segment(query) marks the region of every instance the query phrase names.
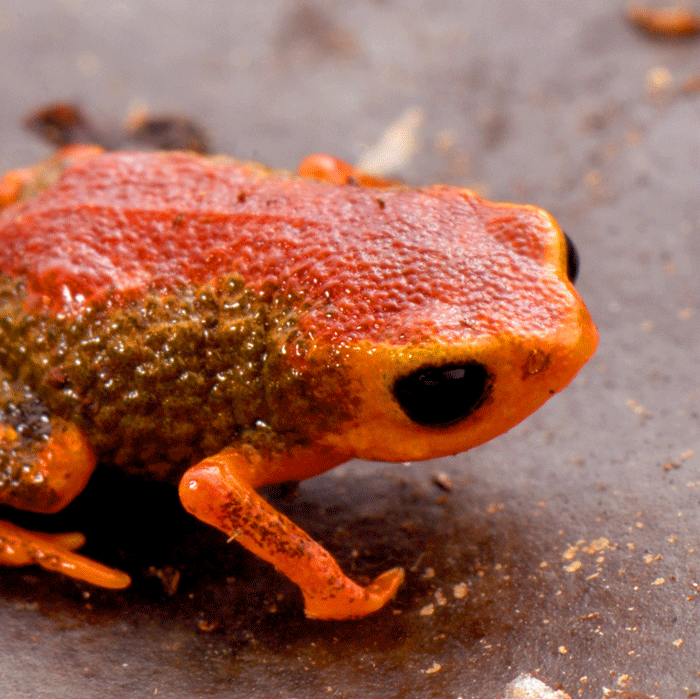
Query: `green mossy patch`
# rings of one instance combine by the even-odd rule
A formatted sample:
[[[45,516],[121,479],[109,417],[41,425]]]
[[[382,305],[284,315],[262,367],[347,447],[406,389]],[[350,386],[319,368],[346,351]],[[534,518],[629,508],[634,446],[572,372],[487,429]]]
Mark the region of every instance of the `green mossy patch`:
[[[26,314],[24,285],[0,277],[0,365],[6,378],[0,398],[0,417],[19,392],[41,402],[49,413],[75,422],[85,430],[99,458],[133,471],[147,469],[159,475],[176,477],[187,466],[232,444],[246,442],[276,450],[312,442],[315,435],[335,429],[352,415],[347,378],[339,354],[330,351],[318,354],[298,329],[303,304],[270,286],[262,290],[249,288],[236,276],[192,288],[149,293],[142,299],[118,303],[112,299],[87,307],[74,317],[59,317],[46,313]]]

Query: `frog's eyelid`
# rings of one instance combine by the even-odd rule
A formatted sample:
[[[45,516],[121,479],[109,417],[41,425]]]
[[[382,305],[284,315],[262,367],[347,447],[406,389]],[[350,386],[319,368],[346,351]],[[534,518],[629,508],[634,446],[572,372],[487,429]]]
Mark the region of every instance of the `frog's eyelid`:
[[[418,424],[435,427],[443,427],[455,424],[472,414],[489,397],[493,383],[493,377],[483,365],[477,362],[466,362],[461,364],[453,363],[437,366],[425,366],[397,380],[393,387],[393,394],[402,409],[409,418]]]

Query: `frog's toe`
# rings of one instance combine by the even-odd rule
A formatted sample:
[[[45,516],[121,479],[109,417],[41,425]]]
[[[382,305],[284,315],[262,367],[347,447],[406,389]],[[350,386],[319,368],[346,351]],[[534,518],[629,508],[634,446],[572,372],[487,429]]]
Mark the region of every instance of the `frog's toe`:
[[[380,609],[394,597],[405,577],[403,568],[394,568],[380,575],[364,589],[347,578],[338,581],[338,586],[330,589],[324,594],[311,596],[303,589],[305,604],[305,613],[308,618],[323,619],[348,619],[362,617]]]
[[[52,571],[60,572],[71,577],[85,581],[100,587],[119,589],[126,587],[130,584],[130,577],[121,571],[105,566],[78,554],[72,550],[83,545],[85,538],[81,533],[42,534],[25,530],[8,522],[0,521],[0,565],[19,566],[36,564]]]
[[[82,533],[76,532],[70,532],[68,533],[61,533],[41,534],[42,537],[50,541],[58,547],[64,548],[73,551],[83,546],[86,542],[86,538]]]

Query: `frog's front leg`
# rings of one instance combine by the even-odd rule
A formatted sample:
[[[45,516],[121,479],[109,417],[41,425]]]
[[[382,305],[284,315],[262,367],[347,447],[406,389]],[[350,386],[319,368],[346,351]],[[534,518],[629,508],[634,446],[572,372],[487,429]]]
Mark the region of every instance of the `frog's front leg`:
[[[14,403],[11,409],[3,411],[6,422],[0,422],[0,503],[24,510],[47,514],[59,511],[82,491],[95,467],[95,457],[86,437],[77,426],[57,418],[50,419],[28,408],[24,411]],[[94,562],[73,552],[86,541],[80,533],[44,534],[22,529],[8,522],[0,521],[0,564],[14,566],[37,564],[49,570],[57,571],[102,587],[123,588],[130,583],[129,575]]]
[[[300,449],[290,464],[290,457],[282,455],[263,460],[256,451],[240,452],[234,449],[227,449],[187,470],[180,483],[180,498],[185,508],[199,519],[213,525],[257,555],[267,561],[301,588],[305,602],[305,613],[309,618],[330,619],[344,619],[364,616],[379,609],[393,598],[404,577],[403,569],[392,569],[382,574],[366,587],[362,587],[345,576],[334,559],[325,549],[255,492],[254,488],[272,482],[292,479],[302,479],[342,462],[344,458],[313,468],[303,462],[314,458],[313,452]],[[269,476],[276,473],[279,477]]]

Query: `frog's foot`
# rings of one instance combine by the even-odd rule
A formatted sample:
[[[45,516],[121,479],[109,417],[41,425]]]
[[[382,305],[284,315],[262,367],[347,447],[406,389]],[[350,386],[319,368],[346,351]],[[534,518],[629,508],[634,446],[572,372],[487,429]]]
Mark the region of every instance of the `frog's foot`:
[[[337,577],[332,573],[333,577],[328,583],[328,587],[320,592],[315,591],[311,594],[302,588],[305,602],[305,613],[308,618],[323,619],[343,619],[365,616],[380,609],[388,602],[393,599],[404,580],[405,575],[403,568],[393,568],[380,575],[371,583],[367,587],[363,588],[346,577],[338,570],[341,577]],[[331,558],[332,564],[338,569],[336,562]]]
[[[308,156],[300,163],[297,171],[300,176],[320,181],[338,185],[354,184],[369,187],[389,188],[400,185],[400,181],[373,176],[363,172],[343,161],[330,155],[321,153]]]
[[[85,543],[85,538],[81,533],[42,534],[25,530],[8,522],[0,521],[0,564],[14,566],[37,564],[48,570],[62,573],[71,577],[85,581],[97,586],[114,589],[120,589],[130,585],[130,579],[127,574],[100,564],[73,552]]]
[[[24,510],[47,514],[57,512],[74,499],[83,489],[95,467],[95,457],[87,438],[77,426],[59,418],[47,418],[37,400],[30,395],[18,390],[13,391],[5,384],[6,394],[0,394],[0,405],[12,407],[3,412],[15,418],[13,424],[0,423],[0,503]],[[121,588],[129,585],[129,577],[125,574],[94,562],[73,552],[84,544],[84,537],[79,533],[59,534],[40,534],[24,530],[7,522],[0,521],[0,565],[16,566],[37,564],[49,570],[57,571],[102,587]]]
[[[203,461],[188,470],[180,481],[180,497],[185,508],[198,518],[216,527],[257,555],[267,561],[301,588],[305,602],[305,612],[308,617],[322,619],[344,619],[362,617],[381,608],[394,597],[403,579],[403,570],[393,569],[381,575],[367,587],[362,587],[345,576],[332,556],[302,530],[275,509],[252,489],[251,463],[233,450],[226,450]]]
[[[37,410],[36,424],[29,422],[20,429],[0,422],[0,503],[24,510],[47,514],[58,512],[69,503],[83,490],[95,468],[95,456],[87,438],[77,426],[59,418],[52,418],[48,421],[49,433],[45,439],[31,435],[32,430],[47,429]],[[21,415],[25,404],[27,412],[33,404],[28,401],[17,410]]]

